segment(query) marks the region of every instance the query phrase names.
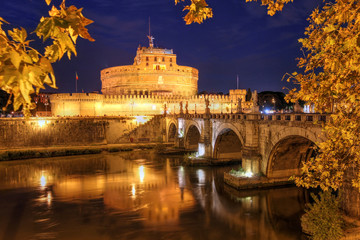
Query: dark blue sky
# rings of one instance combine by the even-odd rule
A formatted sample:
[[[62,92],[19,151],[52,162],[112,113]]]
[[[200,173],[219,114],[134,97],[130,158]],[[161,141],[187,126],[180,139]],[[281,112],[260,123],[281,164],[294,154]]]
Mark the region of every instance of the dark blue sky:
[[[55,73],[57,78],[58,92],[75,92],[75,71],[79,75],[78,89],[89,92],[101,89],[100,70],[107,67],[132,64],[139,44],[147,46],[148,18],[151,17],[151,32],[155,38],[155,46],[173,49],[178,57],[178,64],[199,68],[199,91],[220,92],[227,93],[229,89],[236,88],[236,75],[239,74],[239,87],[262,91],[282,91],[283,86],[290,86],[284,81],[280,81],[286,72],[297,71],[295,58],[300,56],[300,45],[296,39],[303,37],[304,30],[307,25],[306,19],[314,8],[323,2],[320,0],[294,0],[294,3],[288,4],[283,11],[272,17],[266,14],[266,7],[262,7],[259,3],[245,3],[245,0],[209,0],[208,3],[213,7],[214,17],[201,24],[186,25],[182,18],[185,14],[182,10],[183,4],[175,6],[173,0],[88,0],[84,1],[76,0],[67,0],[67,5],[74,5],[84,8],[83,12],[86,17],[92,19],[94,23],[88,26],[90,34],[97,40],[92,43],[80,38],[77,45],[78,56],[69,61],[65,57],[61,62],[54,64]],[[43,0],[12,0],[3,2],[0,11],[0,16],[15,26],[23,26],[30,32],[34,30],[41,16],[46,15],[49,8]],[[61,1],[56,0],[52,2],[58,5]],[[34,33],[31,37],[36,38]]]

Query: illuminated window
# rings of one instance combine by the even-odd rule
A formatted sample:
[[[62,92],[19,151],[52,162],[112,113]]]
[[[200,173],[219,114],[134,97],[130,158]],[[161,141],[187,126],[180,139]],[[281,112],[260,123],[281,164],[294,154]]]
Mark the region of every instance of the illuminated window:
[[[170,58],[170,62],[172,62],[172,58]]]
[[[154,61],[157,61],[157,57],[154,57]]]
[[[172,67],[172,63],[171,62],[170,67]]]
[[[163,58],[162,56],[162,62],[166,61],[165,60],[164,56]]]
[[[149,57],[146,57],[146,61],[149,61]]]
[[[154,64],[153,66],[153,70],[166,70],[166,65],[164,64],[159,64],[161,65],[157,64]]]

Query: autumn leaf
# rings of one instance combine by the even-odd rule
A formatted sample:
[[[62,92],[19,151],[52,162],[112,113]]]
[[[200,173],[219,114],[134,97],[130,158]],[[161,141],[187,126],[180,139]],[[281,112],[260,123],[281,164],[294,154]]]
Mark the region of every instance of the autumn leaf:
[[[82,9],[78,9],[74,6],[66,7],[64,0],[58,9],[54,5],[49,12],[49,17],[42,17],[35,31],[36,35],[44,41],[52,41],[44,49],[44,56],[30,46],[31,40],[27,40],[28,34],[24,28],[16,28],[9,30],[7,35],[2,29],[1,25],[7,22],[2,18],[0,18],[0,88],[1,88],[14,96],[14,110],[20,109],[21,105],[25,116],[29,116],[31,108],[35,106],[31,101],[30,93],[31,94],[45,88],[45,84],[56,89],[56,80],[51,63],[58,61],[66,54],[70,60],[72,54],[77,55],[76,48],[76,40],[78,36],[94,41],[85,27],[92,22],[81,14]],[[52,0],[45,0],[49,6]]]

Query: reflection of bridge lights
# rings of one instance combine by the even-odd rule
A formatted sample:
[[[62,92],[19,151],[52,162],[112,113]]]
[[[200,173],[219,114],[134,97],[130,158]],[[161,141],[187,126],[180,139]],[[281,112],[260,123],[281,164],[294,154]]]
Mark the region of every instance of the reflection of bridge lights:
[[[40,177],[40,185],[41,187],[45,187],[47,183],[46,177],[43,175]]]
[[[199,183],[201,184],[205,184],[205,173],[202,169],[198,169],[196,172],[198,179]]]
[[[132,184],[132,188],[131,192],[133,197],[135,197],[136,193],[135,184]]]
[[[180,168],[179,166],[178,174],[178,178],[179,186],[180,188],[184,188],[185,186],[185,179],[184,168],[182,165]]]
[[[140,182],[143,183],[145,175],[144,166],[140,166],[139,168],[139,172]]]
[[[47,193],[47,202],[48,206],[50,206],[52,201],[52,195],[50,191]]]

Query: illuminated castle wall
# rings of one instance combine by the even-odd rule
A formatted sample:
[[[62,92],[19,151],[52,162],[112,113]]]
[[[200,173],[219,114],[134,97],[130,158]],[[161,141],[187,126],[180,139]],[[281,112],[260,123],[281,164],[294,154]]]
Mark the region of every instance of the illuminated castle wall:
[[[192,67],[180,66],[176,64],[176,56],[173,52],[173,50],[149,47],[139,47],[133,65],[107,68],[101,71],[102,93],[106,95],[112,94],[121,95],[162,95],[169,96],[173,95],[184,96],[191,96],[197,94],[198,70]]]
[[[119,116],[142,115],[150,115],[163,114],[165,110],[170,114],[176,113],[180,113],[182,107],[183,113],[205,113],[206,103],[206,99],[208,100],[209,108],[212,113],[223,113],[238,112],[239,99],[241,103],[242,112],[250,111],[253,102],[245,102],[246,90],[237,89],[235,90],[230,90],[230,95],[197,95],[198,85],[198,70],[191,67],[177,65],[176,56],[172,50],[154,47],[152,42],[153,38],[149,36],[150,42],[149,47],[139,47],[133,65],[123,66],[117,66],[101,70],[102,94],[92,93],[76,93],[52,94],[51,101],[52,116]]]

